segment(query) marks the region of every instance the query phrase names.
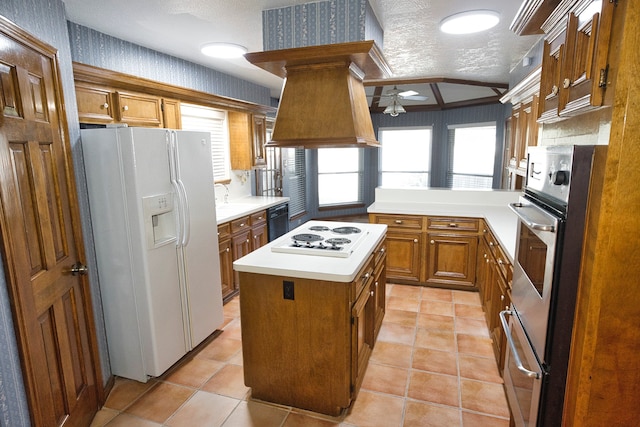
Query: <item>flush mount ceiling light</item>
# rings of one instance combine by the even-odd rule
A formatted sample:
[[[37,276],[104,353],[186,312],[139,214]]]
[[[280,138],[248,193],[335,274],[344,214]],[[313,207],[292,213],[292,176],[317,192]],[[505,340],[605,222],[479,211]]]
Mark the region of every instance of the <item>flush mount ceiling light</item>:
[[[201,52],[205,55],[216,58],[223,58],[227,59],[232,58],[239,58],[243,56],[247,52],[247,48],[243,46],[235,44],[230,43],[218,42],[214,42],[205,44],[201,48]]]
[[[489,10],[473,10],[459,13],[449,16],[442,20],[440,24],[440,30],[445,33],[452,34],[467,34],[479,32],[492,28],[499,23],[500,17],[499,13]]]

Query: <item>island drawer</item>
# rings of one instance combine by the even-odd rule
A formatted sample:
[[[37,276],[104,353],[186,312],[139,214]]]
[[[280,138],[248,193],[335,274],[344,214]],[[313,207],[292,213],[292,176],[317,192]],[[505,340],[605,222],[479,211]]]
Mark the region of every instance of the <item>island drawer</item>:
[[[359,272],[352,283],[351,290],[351,301],[354,302],[359,296],[365,287],[371,283],[374,277],[375,266],[374,261],[374,257],[372,254],[363,268]]]

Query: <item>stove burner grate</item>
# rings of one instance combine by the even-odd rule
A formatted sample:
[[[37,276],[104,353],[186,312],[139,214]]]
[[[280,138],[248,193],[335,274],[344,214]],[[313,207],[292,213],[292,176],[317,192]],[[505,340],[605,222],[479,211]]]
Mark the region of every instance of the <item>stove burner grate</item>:
[[[351,243],[351,240],[344,238],[338,237],[340,238],[330,238],[325,241],[327,243],[334,245],[342,245]]]
[[[308,228],[310,229],[308,230],[315,231],[329,231],[329,227],[325,226],[312,226]]]
[[[308,233],[304,233],[302,234],[295,235],[291,238],[296,241],[307,242],[311,242],[323,240],[323,237],[319,235],[315,234]]]
[[[345,227],[341,227],[333,228],[331,231],[338,234],[354,234],[362,232],[359,228],[350,226],[343,226]]]

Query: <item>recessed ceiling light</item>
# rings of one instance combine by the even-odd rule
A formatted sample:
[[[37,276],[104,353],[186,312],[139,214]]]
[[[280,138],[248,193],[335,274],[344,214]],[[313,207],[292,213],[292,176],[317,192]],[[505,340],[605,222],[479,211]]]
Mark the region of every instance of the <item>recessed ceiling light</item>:
[[[500,19],[499,13],[489,10],[475,10],[458,13],[445,18],[440,22],[440,30],[445,33],[452,34],[467,34],[479,32],[489,29],[497,25]]]
[[[201,52],[205,55],[217,58],[238,58],[243,56],[247,51],[246,47],[235,44],[219,42],[213,42],[205,44],[201,48]]]

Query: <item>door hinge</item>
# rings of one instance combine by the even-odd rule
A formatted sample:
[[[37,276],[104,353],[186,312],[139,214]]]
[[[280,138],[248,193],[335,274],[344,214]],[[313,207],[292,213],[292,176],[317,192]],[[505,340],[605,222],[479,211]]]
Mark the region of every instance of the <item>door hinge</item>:
[[[607,84],[607,80],[608,74],[609,65],[608,64],[605,68],[601,69],[600,70],[599,80],[598,85],[601,88],[606,88]]]
[[[350,392],[352,395],[355,391],[355,387],[354,384],[351,384],[350,387]]]
[[[351,324],[354,325],[355,323],[355,317],[352,316],[351,319]]]

